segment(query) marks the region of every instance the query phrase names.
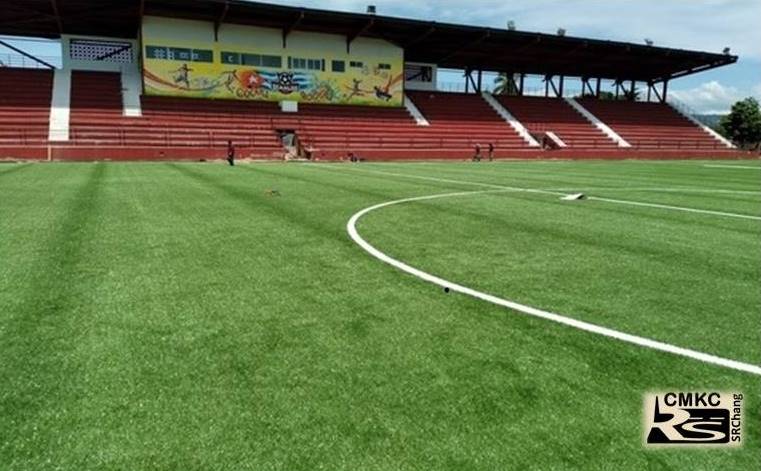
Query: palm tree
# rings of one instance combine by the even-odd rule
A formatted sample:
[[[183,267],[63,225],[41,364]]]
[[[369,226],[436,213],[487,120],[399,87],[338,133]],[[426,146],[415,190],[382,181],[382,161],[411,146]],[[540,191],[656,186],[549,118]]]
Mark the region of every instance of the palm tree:
[[[639,101],[641,97],[641,91],[639,88],[635,88],[632,92],[632,90],[626,90],[621,98],[621,99],[626,100],[635,101]]]
[[[495,83],[494,95],[503,95],[514,96],[519,94],[517,83],[519,79],[519,74],[513,74],[501,73],[495,78],[494,85]]]

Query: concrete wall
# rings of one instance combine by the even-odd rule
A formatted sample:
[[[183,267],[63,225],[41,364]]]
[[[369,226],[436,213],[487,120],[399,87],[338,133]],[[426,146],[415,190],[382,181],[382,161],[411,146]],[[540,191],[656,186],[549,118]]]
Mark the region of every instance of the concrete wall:
[[[373,106],[401,106],[403,94],[403,50],[387,41],[361,37],[354,39],[347,50],[347,37],[339,35],[294,31],[288,35],[284,44],[282,30],[224,23],[219,27],[216,42],[213,23],[148,16],[144,18],[142,30],[144,63],[143,70],[147,94],[189,97],[368,105]],[[222,57],[223,53],[275,56],[281,59],[281,67],[230,62]],[[289,58],[309,59],[324,63],[324,68],[305,69],[289,63]],[[332,61],[343,61],[345,70],[333,70]],[[190,59],[178,57],[181,50],[192,51]],[[351,62],[361,63],[361,67],[352,67]],[[211,53],[212,60],[204,59]]]

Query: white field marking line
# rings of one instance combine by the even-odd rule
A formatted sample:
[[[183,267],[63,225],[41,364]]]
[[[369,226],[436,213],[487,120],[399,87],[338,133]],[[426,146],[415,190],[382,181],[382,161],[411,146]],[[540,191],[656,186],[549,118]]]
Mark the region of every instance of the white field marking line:
[[[757,195],[761,195],[761,191],[745,190],[702,189],[696,188],[649,188],[645,187],[641,188],[615,187],[581,187],[579,188],[553,188],[548,190],[554,191],[565,192],[594,191],[630,192],[652,192],[675,193],[694,193],[717,194]]]
[[[589,196],[588,200],[592,200],[614,204],[618,204],[661,209],[717,216],[761,221],[761,216],[756,216],[734,213],[669,205],[608,198],[601,197]],[[391,172],[362,170],[353,168],[351,170],[358,172],[412,178],[449,183],[487,187],[497,189],[520,190],[528,192],[565,196],[567,193],[554,191],[507,186],[477,182],[466,181],[428,177],[417,175],[395,173]]]
[[[453,291],[525,314],[591,333],[647,348],[700,361],[706,363],[761,376],[761,366],[724,358],[709,354],[626,333],[521,304],[476,290],[441,278],[408,265],[382,252],[366,241],[359,233],[356,226],[360,219],[374,211],[396,205],[436,199],[492,193],[498,193],[512,190],[486,190],[430,195],[401,199],[378,204],[364,209],[353,215],[347,223],[347,231],[352,240],[364,250],[377,259],[415,277]]]
[[[728,194],[751,195],[761,195],[761,191],[751,190],[708,189],[689,187],[671,187],[667,188],[653,187],[584,187],[582,186],[577,188],[545,188],[544,190],[550,192],[563,192],[564,194],[568,192],[591,191],[610,191],[623,192],[627,191],[638,192],[654,192],[685,193]],[[406,163],[407,166],[418,165],[426,165],[426,163]],[[504,162],[495,162],[499,164]],[[584,175],[582,174],[573,174],[576,175]]]
[[[588,199],[616,204],[622,204],[670,210],[687,212],[718,216],[761,221],[761,216],[756,216],[718,211],[691,208],[653,203],[649,203],[626,200],[622,200],[592,196]]]
[[[703,165],[703,167],[709,168],[740,169],[746,169],[761,170],[761,166],[750,166],[730,165]]]
[[[361,173],[384,175],[425,180],[447,183],[466,185],[477,186],[499,190],[526,192],[545,194],[560,196],[564,196],[567,194],[562,192],[539,189],[492,184],[487,183],[446,179],[409,174],[404,174],[382,171],[364,170],[351,167],[344,167],[343,170],[348,170]],[[315,166],[312,168],[321,168]]]

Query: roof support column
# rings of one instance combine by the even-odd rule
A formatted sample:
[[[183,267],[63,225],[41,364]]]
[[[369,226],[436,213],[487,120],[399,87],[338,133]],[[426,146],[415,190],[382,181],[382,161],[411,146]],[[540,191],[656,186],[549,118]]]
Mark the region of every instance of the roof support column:
[[[636,101],[635,93],[636,87],[636,82],[633,80],[632,80],[630,85],[629,100],[632,101]]]
[[[370,18],[360,29],[351,34],[346,37],[346,50],[347,54],[351,54],[351,46],[354,41],[358,38],[366,33],[374,26],[375,22],[375,18]]]
[[[473,77],[473,70],[467,69],[465,73],[466,83],[465,92],[470,94],[470,87],[471,85],[474,91],[480,93],[480,86]],[[480,70],[479,72],[479,81],[480,79]]]
[[[565,76],[561,75],[559,81],[559,89],[557,95],[560,98],[562,98],[564,93],[564,77]]]
[[[58,1],[59,0],[51,0],[51,8],[52,8],[55,19],[59,34],[63,34],[63,25],[61,17],[59,12]]]
[[[136,36],[142,40],[142,29],[143,19],[145,15],[145,0],[140,0],[139,6],[138,9],[139,21],[138,28],[136,34]]]
[[[664,80],[662,90],[662,94],[660,98],[661,103],[665,103],[667,101],[668,87],[668,80]]]
[[[597,99],[599,99],[601,94],[601,78],[598,77],[596,81],[596,88],[595,95]]]
[[[217,43],[219,34],[219,30],[222,24],[225,20],[229,11],[229,2],[225,1],[224,5],[221,12],[219,16],[214,23],[214,39]],[[144,8],[144,5],[141,4],[141,8]]]
[[[553,76],[545,76],[545,97],[549,97],[549,87],[551,87],[556,97],[560,97],[562,92],[563,80],[562,75],[560,78],[560,89],[554,84]]]
[[[482,87],[483,81],[482,82],[483,76],[483,72],[479,68],[477,76],[477,93],[479,93],[479,95],[482,91]]]
[[[305,13],[302,9],[292,23],[282,30],[282,43],[283,49],[287,48],[287,40],[292,31],[297,27],[298,27],[304,18]]]
[[[524,91],[525,73],[521,73],[520,75],[519,82],[518,93],[519,97],[524,95]]]
[[[662,102],[662,96],[660,92],[658,90],[655,83],[649,81],[648,86],[648,101],[650,101],[651,96],[651,92],[655,97],[658,102]]]
[[[582,80],[582,97],[586,96],[590,96],[594,95],[594,91],[590,83],[590,79],[585,77],[582,77],[581,82]]]

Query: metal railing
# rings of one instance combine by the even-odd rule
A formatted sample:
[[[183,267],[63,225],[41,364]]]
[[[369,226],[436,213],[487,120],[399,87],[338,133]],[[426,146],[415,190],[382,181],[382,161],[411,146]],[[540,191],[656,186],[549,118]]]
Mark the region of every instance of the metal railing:
[[[45,69],[49,69],[39,62],[24,56],[20,54],[0,52],[0,68],[4,67],[13,68]],[[39,56],[39,59],[49,63],[57,68],[61,68],[61,57],[53,56]]]
[[[445,81],[437,83],[437,91],[441,92],[456,93],[466,93],[466,86],[465,82],[455,82]],[[541,97],[545,96],[545,87],[524,87],[523,94],[525,96],[534,96]],[[571,88],[565,87],[563,93],[563,97],[574,97],[582,95],[582,89]],[[496,86],[492,81],[482,84],[482,92],[494,93]],[[548,96],[554,98],[554,92],[550,88]],[[469,85],[468,90],[471,93],[475,93],[473,87]]]
[[[237,147],[254,147],[264,144],[256,134],[241,136],[229,131],[193,131],[153,127],[148,130],[129,128],[76,127],[69,132],[70,140],[61,145],[105,146],[122,147],[136,146],[167,147],[195,147],[224,148],[231,139]],[[404,137],[386,136],[353,136],[346,134],[340,137],[330,139],[330,146],[342,146],[349,150],[354,146],[398,147],[441,149],[466,146],[473,148],[479,144],[484,151],[491,142],[498,150],[502,147],[515,148],[524,144],[508,133],[503,137],[485,137],[452,138],[445,135]],[[726,146],[721,143],[679,139],[657,139],[635,144],[625,150],[727,150]],[[273,133],[277,130],[294,130],[304,146],[317,147],[320,141],[302,123],[302,119],[272,118],[270,128],[265,126],[248,129],[254,132]],[[19,129],[4,129],[0,135],[0,146],[23,146],[48,145],[47,129],[43,136],[39,130]],[[569,149],[611,149],[612,141],[606,138],[565,138],[559,136]],[[531,134],[541,141],[545,132],[534,128]]]

